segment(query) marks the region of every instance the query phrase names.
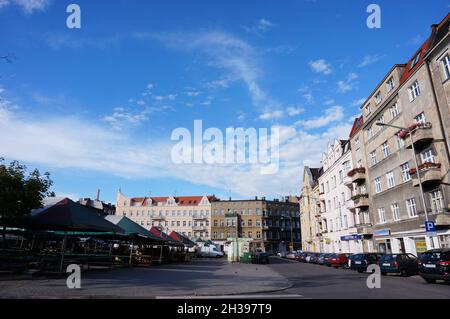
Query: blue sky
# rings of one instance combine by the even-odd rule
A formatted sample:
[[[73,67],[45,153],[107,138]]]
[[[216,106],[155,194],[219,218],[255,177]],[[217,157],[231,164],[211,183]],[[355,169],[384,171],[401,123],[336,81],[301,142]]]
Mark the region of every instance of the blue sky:
[[[431,24],[439,22],[449,11],[449,1],[377,1],[382,10],[382,29],[368,29],[366,8],[372,1],[327,1],[323,0],[271,1],[128,1],[0,0],[0,56],[10,54],[14,56],[13,64],[0,60],[0,123],[3,128],[0,137],[0,157],[20,160],[32,167],[51,172],[57,194],[75,197],[93,196],[97,188],[101,188],[103,200],[114,201],[119,186],[129,196],[215,194],[221,197],[279,196],[299,193],[303,165],[320,165],[321,153],[331,139],[348,137],[353,117],[358,114],[361,101],[367,97],[393,64],[406,62],[429,35]],[[180,127],[192,128],[195,119],[203,120],[204,127],[241,127],[268,128],[275,126],[281,129],[280,154],[281,166],[278,176],[261,176],[253,166],[173,165],[170,159],[172,129]],[[66,27],[66,6],[75,2],[81,6],[82,30],[71,30]]]

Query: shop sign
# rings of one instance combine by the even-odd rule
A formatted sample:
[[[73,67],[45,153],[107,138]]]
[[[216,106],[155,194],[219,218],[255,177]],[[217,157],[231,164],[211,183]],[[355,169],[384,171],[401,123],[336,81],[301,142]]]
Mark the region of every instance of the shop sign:
[[[373,236],[376,237],[390,236],[391,232],[391,230],[389,229],[382,229],[380,230],[376,230],[373,232]]]
[[[360,240],[362,239],[362,235],[356,234],[353,235],[341,236],[341,241],[345,241]]]
[[[427,251],[427,246],[426,242],[424,238],[416,238],[415,241],[416,250],[418,254],[419,254],[423,253]]]

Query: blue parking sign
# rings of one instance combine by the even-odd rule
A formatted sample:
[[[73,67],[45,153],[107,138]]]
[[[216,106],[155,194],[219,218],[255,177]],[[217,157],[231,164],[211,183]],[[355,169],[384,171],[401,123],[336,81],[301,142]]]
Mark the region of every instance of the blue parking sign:
[[[436,227],[435,222],[431,221],[429,221],[425,222],[426,233],[427,232],[436,232]]]

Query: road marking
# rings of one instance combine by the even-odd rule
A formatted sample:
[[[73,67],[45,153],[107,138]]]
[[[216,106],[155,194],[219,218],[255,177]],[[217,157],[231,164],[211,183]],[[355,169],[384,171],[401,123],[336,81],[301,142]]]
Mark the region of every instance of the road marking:
[[[304,296],[296,294],[290,295],[238,295],[216,296],[162,296],[158,296],[154,299],[168,300],[166,299],[181,300],[189,300],[189,299],[193,300],[198,299],[231,299],[304,299]]]

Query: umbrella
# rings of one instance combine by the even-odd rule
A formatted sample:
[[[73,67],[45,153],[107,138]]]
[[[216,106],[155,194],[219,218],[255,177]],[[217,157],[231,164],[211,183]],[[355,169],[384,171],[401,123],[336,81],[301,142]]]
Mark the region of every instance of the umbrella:
[[[139,225],[130,219],[124,216],[109,215],[104,218],[110,222],[124,230],[125,234],[129,235],[133,235],[141,237],[157,242],[164,242],[164,240],[153,234],[149,231],[143,227]]]

